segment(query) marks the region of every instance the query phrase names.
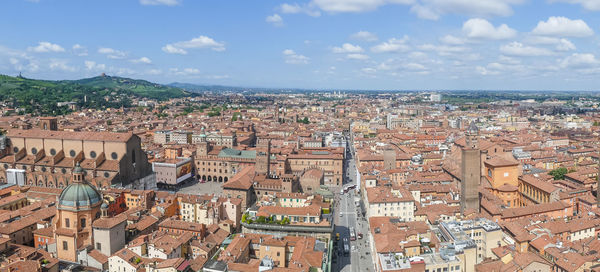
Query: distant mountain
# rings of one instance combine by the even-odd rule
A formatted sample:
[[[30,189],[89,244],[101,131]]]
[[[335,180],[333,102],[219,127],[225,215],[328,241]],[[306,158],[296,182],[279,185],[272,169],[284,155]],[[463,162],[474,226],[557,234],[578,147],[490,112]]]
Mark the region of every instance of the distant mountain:
[[[142,80],[102,75],[96,77],[74,80],[60,80],[56,81],[31,79],[19,76],[15,77],[0,74],[0,101],[8,101],[10,106],[26,109],[26,113],[43,114],[59,114],[67,112],[63,107],[58,107],[57,102],[72,102],[84,108],[100,108],[129,106],[131,96],[162,100],[180,97],[188,96],[192,94],[180,88],[162,85]]]
[[[97,88],[105,88],[128,91],[138,96],[143,97],[159,99],[164,98],[174,98],[186,96],[190,94],[180,88],[168,86],[150,82],[145,80],[133,79],[120,77],[108,76],[103,74],[95,77],[69,81],[70,80],[62,81],[58,81],[59,83],[76,84]]]
[[[250,90],[250,88],[219,85],[206,85],[187,83],[174,82],[166,85],[169,86],[179,88],[191,92],[199,93],[203,92],[212,91],[220,92],[227,91],[238,92]]]

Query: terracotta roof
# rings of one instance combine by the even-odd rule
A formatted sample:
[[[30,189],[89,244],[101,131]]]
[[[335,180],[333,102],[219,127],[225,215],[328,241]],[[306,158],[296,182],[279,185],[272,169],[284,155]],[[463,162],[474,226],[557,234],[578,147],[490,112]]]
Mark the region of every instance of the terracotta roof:
[[[97,261],[102,264],[104,264],[108,262],[108,256],[105,255],[99,251],[95,249],[94,249],[89,252],[88,251],[88,255]]]
[[[519,162],[515,160],[510,160],[497,156],[496,156],[492,158],[484,161],[485,164],[495,167],[500,167],[515,166],[519,164]]]
[[[23,137],[28,138],[51,139],[85,140],[90,141],[100,141],[123,142],[127,142],[134,135],[131,132],[127,133],[101,132],[80,132],[60,131],[56,131],[35,129],[25,130],[16,129],[12,129],[7,132],[7,136],[10,138]]]
[[[223,189],[249,190],[253,184],[254,170],[254,166],[247,166],[235,175],[227,182],[223,185]]]
[[[110,229],[116,226],[121,223],[125,222],[127,220],[127,216],[124,212],[114,217],[100,218],[94,221],[93,223],[93,227],[95,228]]]

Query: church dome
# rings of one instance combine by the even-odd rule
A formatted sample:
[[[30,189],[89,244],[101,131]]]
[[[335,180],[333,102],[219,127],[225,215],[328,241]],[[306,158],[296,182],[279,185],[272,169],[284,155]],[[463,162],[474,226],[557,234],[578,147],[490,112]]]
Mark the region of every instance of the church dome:
[[[91,185],[87,183],[74,183],[67,186],[62,192],[59,197],[59,206],[63,208],[79,210],[89,208],[103,201],[99,192]]]
[[[83,170],[78,162],[73,171],[74,182],[66,187],[61,193],[58,200],[58,209],[81,210],[85,210],[98,205],[103,201],[100,193],[91,185],[84,180],[83,175]]]

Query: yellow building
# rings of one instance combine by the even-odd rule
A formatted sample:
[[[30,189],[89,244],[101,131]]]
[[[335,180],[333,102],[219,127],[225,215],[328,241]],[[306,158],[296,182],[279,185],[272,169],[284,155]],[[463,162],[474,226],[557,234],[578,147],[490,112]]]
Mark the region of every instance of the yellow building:
[[[73,262],[78,262],[78,254],[81,249],[85,250],[85,245],[93,245],[92,226],[92,222],[101,217],[101,204],[103,203],[101,194],[91,185],[84,180],[84,170],[78,163],[73,170],[73,182],[63,190],[59,197],[57,208],[57,214],[53,221],[54,230],[56,243],[57,257],[62,260]]]
[[[518,190],[519,162],[506,159],[496,156],[484,162],[485,168],[485,176],[491,187],[491,191],[508,207],[515,207],[520,205],[520,199]]]

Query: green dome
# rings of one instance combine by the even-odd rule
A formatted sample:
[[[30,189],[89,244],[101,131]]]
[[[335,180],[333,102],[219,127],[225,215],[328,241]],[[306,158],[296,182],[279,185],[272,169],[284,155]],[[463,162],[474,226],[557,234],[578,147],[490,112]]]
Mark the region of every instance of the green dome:
[[[62,192],[59,197],[59,208],[73,209],[77,210],[86,209],[96,205],[102,202],[102,198],[99,192],[91,185],[85,182],[81,183],[73,183],[67,186]]]

